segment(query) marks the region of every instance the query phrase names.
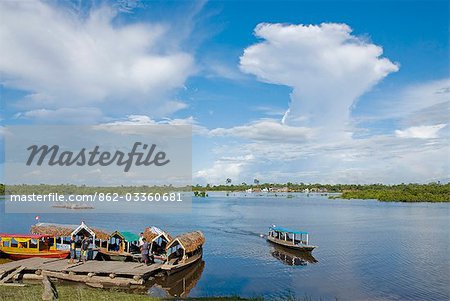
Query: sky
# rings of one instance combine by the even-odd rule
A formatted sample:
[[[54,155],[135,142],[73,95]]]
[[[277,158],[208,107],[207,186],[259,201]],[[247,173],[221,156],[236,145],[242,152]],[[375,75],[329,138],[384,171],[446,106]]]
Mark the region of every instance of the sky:
[[[236,184],[253,182],[255,178],[261,182],[330,183],[424,183],[449,180],[450,154],[449,140],[450,92],[449,61],[449,1],[131,1],[30,1],[0,1],[0,82],[2,106],[1,118],[3,131],[10,125],[27,124],[187,124],[193,127],[192,170],[193,184],[223,184],[228,177]]]

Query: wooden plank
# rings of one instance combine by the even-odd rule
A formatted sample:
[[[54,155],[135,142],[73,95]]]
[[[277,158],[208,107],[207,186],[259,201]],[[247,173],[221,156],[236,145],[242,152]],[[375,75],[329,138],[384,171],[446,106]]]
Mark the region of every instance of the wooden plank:
[[[108,277],[96,276],[89,277],[86,275],[70,275],[56,272],[44,271],[43,270],[43,274],[49,277],[65,280],[77,282],[88,283],[98,283],[104,285],[116,286],[123,287],[128,287],[131,285],[142,285],[144,281],[136,281],[132,279],[124,278],[116,278],[112,279]]]
[[[0,283],[0,286],[4,286],[17,287],[23,287],[27,286],[25,284],[13,283]]]
[[[26,268],[24,266],[20,266],[20,267],[16,269],[16,270],[12,272],[4,278],[1,281],[0,279],[0,283],[5,283],[13,279],[14,276],[18,274]]]
[[[50,301],[57,300],[58,298],[58,293],[56,288],[54,284],[52,283],[47,275],[43,275],[43,279],[42,281],[44,288],[44,290],[42,296],[42,300],[46,301]]]
[[[17,262],[11,262],[4,264],[0,265],[0,274],[8,273],[9,272],[18,268],[21,264]]]
[[[107,276],[114,273],[118,278],[122,276],[131,277],[143,278],[159,270],[162,264],[157,263],[148,266],[142,263],[113,261],[89,261],[82,263],[69,264],[66,259],[31,258],[5,264],[0,266],[0,275],[6,276],[6,274],[17,269],[18,267],[23,266],[28,271],[33,271],[37,273],[44,270],[53,272],[68,273],[73,275],[78,274],[91,274]]]

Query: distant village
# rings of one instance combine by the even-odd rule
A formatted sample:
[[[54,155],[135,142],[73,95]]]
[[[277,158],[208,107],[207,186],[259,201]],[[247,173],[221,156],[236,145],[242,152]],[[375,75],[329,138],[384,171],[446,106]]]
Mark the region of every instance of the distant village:
[[[272,193],[282,193],[293,192],[314,193],[327,193],[328,189],[323,187],[319,188],[306,188],[301,190],[295,189],[290,188],[286,186],[287,187],[262,187],[264,188],[257,187],[253,187],[245,190],[245,192],[252,193],[258,193],[260,192],[265,193],[263,192]]]

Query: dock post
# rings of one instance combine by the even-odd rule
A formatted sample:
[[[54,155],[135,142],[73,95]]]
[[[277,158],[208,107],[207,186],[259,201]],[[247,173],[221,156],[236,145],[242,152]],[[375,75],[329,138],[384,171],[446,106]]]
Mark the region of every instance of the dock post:
[[[48,276],[44,273],[42,273],[43,277],[42,282],[44,287],[44,291],[42,295],[42,300],[45,301],[50,301],[57,300],[58,298],[58,293],[55,286],[54,285],[50,280]]]

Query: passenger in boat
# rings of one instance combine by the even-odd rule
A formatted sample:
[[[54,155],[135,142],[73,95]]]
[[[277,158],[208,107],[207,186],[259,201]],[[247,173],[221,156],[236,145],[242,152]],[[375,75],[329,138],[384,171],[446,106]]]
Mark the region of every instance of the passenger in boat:
[[[142,239],[143,243],[141,247],[141,251],[142,259],[146,265],[149,263],[149,247],[148,243],[147,243],[145,238],[143,237]]]
[[[74,263],[75,255],[76,251],[75,246],[76,243],[75,238],[74,236],[71,236],[70,245],[70,258],[69,263],[72,264]]]

